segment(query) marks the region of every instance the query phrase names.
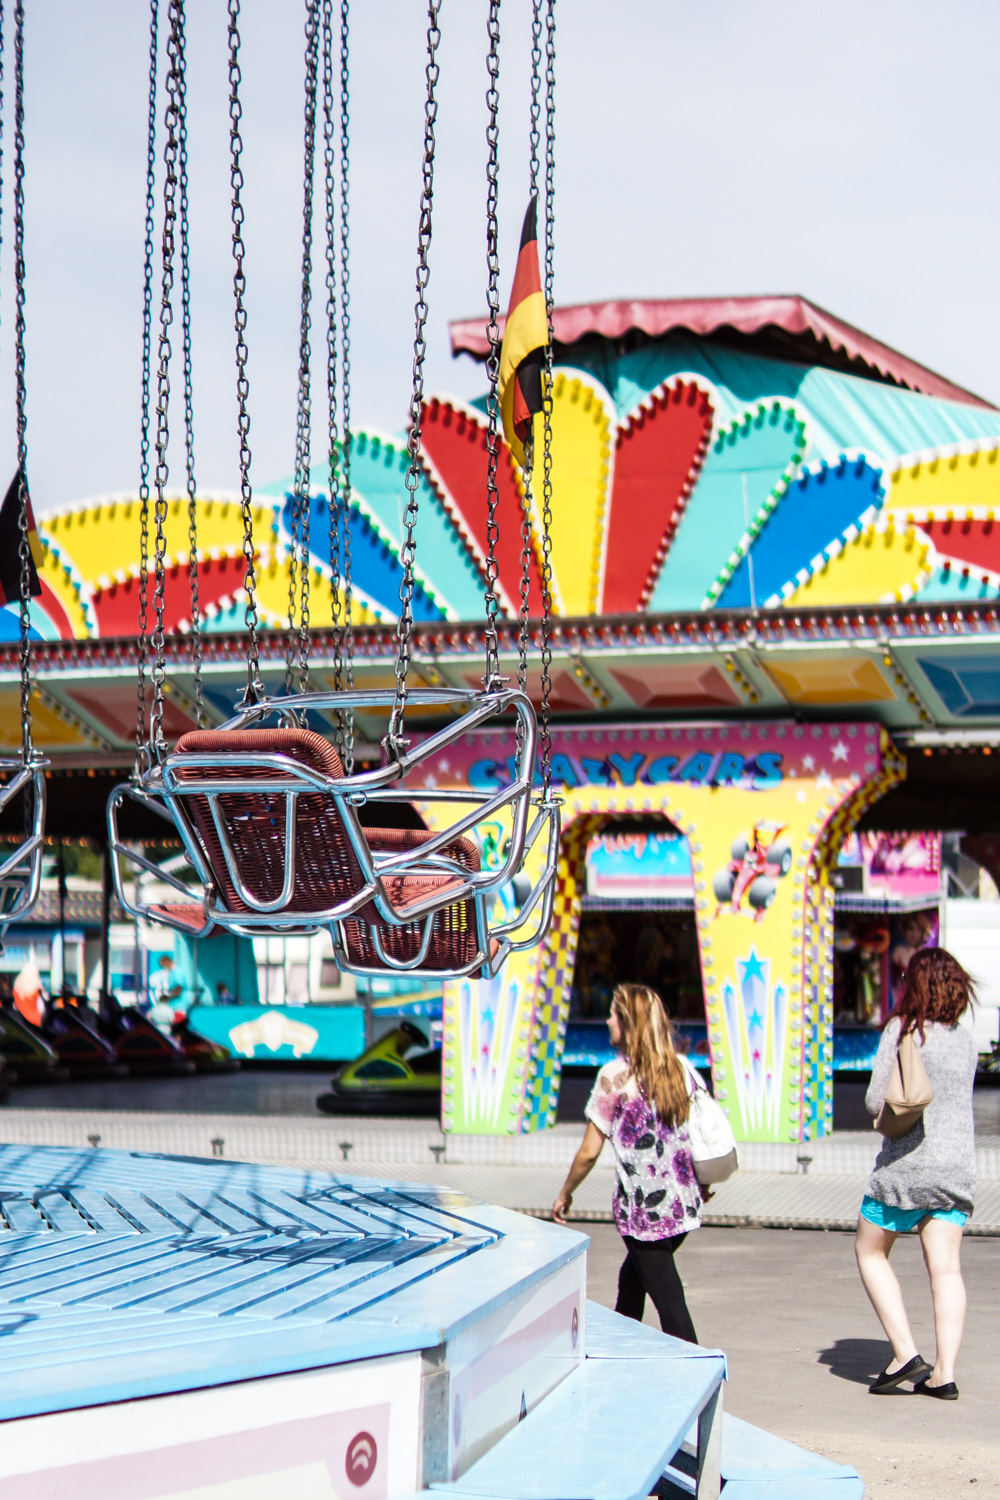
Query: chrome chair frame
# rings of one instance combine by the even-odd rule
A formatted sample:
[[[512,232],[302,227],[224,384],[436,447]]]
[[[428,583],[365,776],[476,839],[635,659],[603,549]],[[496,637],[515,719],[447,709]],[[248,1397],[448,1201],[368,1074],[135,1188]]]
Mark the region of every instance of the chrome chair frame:
[[[15,836],[11,841],[20,840],[17,848],[0,862],[0,952],[8,925],[26,917],[36,904],[39,895],[42,870],[46,802],[45,771],[48,761],[36,756],[27,762],[20,758],[0,758],[0,778],[9,774],[10,780],[0,781],[0,813],[25,787],[32,786],[32,804],[31,827],[25,834]],[[7,907],[4,901],[7,892],[14,892],[11,904]]]
[[[559,841],[559,800],[544,803],[532,796],[536,726],[531,702],[516,689],[487,694],[451,689],[415,689],[407,697],[414,706],[465,709],[460,717],[387,765],[337,780],[283,755],[239,752],[173,753],[151,767],[138,785],[124,784],[114,789],[107,809],[115,892],[125,912],[168,924],[193,936],[206,936],[215,926],[242,936],[314,932],[329,926],[338,964],[349,972],[384,976],[386,971],[452,977],[496,970],[508,954],[538,943],[549,925]],[[288,912],[295,886],[297,797],[319,793],[333,800],[363,878],[358,889],[335,906]],[[195,904],[196,893],[174,875],[162,871],[119,837],[118,812],[125,798],[133,799],[173,824],[199,882],[204,923],[199,932],[128,896],[121,861],[154,875]],[[470,730],[511,711],[517,716],[521,739],[520,772],[498,790],[407,788],[405,778]],[[285,843],[282,888],[277,897],[261,901],[247,886],[217,802],[221,796],[268,793],[285,798]],[[356,809],[378,802],[474,804],[471,810],[412,850],[372,853]],[[361,968],[349,961],[341,923],[371,902],[386,925],[403,926],[425,921],[418,957],[402,963],[386,954],[375,927],[368,932],[384,967]],[[391,708],[393,693],[382,689],[345,693],[325,692],[270,699],[242,709],[220,728],[233,731],[253,727],[268,716],[300,724],[303,709],[366,710]],[[475,906],[477,958],[459,970],[420,969],[431,939],[435,914],[470,898]],[[471,871],[443,850],[448,843],[510,806],[512,825],[507,855],[496,870]],[[547,823],[549,834],[545,867],[516,920],[490,932],[485,901],[513,878]],[[217,886],[186,804],[195,795],[208,801],[228,876],[246,912],[229,911]],[[454,875],[456,883],[399,911],[385,888],[386,877],[443,872]],[[246,777],[196,779],[191,773],[199,767],[244,769]],[[539,907],[539,920],[533,938],[517,939],[524,922]],[[529,829],[531,807],[538,809]]]

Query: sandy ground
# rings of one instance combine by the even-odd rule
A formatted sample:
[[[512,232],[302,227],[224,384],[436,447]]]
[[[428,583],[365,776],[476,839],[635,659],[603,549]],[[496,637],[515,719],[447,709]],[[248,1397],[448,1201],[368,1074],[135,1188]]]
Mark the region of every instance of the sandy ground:
[[[857,1278],[851,1235],[816,1231],[703,1229],[690,1236],[677,1257],[700,1343],[727,1351],[730,1373],[725,1409],[779,1435],[859,1468],[870,1500],[925,1495],[940,1500],[963,1495],[1000,1500],[1000,1422],[990,1369],[1000,1349],[1000,1239],[967,1240],[963,1247],[963,1267],[969,1295],[969,1317],[956,1379],[961,1393],[958,1403],[941,1403],[908,1394],[873,1398],[865,1387],[889,1359],[889,1349]],[[894,1254],[918,1348],[933,1359],[934,1342],[929,1291],[918,1244],[914,1237],[897,1242]],[[589,1296],[613,1307],[621,1252],[620,1239],[611,1225],[583,1225],[590,1234]],[[646,1320],[657,1326],[655,1312],[647,1303]]]

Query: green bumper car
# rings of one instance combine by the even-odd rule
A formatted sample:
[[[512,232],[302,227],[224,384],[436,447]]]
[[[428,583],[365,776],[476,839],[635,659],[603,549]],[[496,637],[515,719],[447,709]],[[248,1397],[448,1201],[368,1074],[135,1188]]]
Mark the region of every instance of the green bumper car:
[[[363,1113],[401,1115],[438,1115],[440,1107],[441,1070],[441,1049],[430,1042],[422,1030],[408,1021],[404,1021],[384,1035],[352,1062],[343,1065],[331,1078],[331,1092],[320,1095],[316,1101],[319,1111],[329,1114]]]

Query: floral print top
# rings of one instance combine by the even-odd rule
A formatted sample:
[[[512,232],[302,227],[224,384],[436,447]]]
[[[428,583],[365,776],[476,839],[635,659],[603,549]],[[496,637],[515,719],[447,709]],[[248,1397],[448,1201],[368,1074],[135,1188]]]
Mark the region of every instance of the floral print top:
[[[700,1227],[701,1192],[695,1175],[686,1123],[673,1128],[663,1123],[643,1096],[625,1060],[619,1058],[601,1068],[584,1113],[610,1141],[615,1155],[618,1185],[613,1202],[614,1219],[621,1233],[646,1242],[665,1239]]]

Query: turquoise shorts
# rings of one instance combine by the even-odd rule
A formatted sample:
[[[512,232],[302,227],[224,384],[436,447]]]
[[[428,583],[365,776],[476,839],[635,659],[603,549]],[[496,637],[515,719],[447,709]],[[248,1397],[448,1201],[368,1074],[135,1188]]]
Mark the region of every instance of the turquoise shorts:
[[[870,1222],[891,1232],[900,1233],[911,1232],[927,1217],[963,1226],[969,1217],[958,1209],[929,1211],[922,1209],[907,1209],[884,1204],[867,1194],[863,1199],[860,1212],[862,1217]]]

